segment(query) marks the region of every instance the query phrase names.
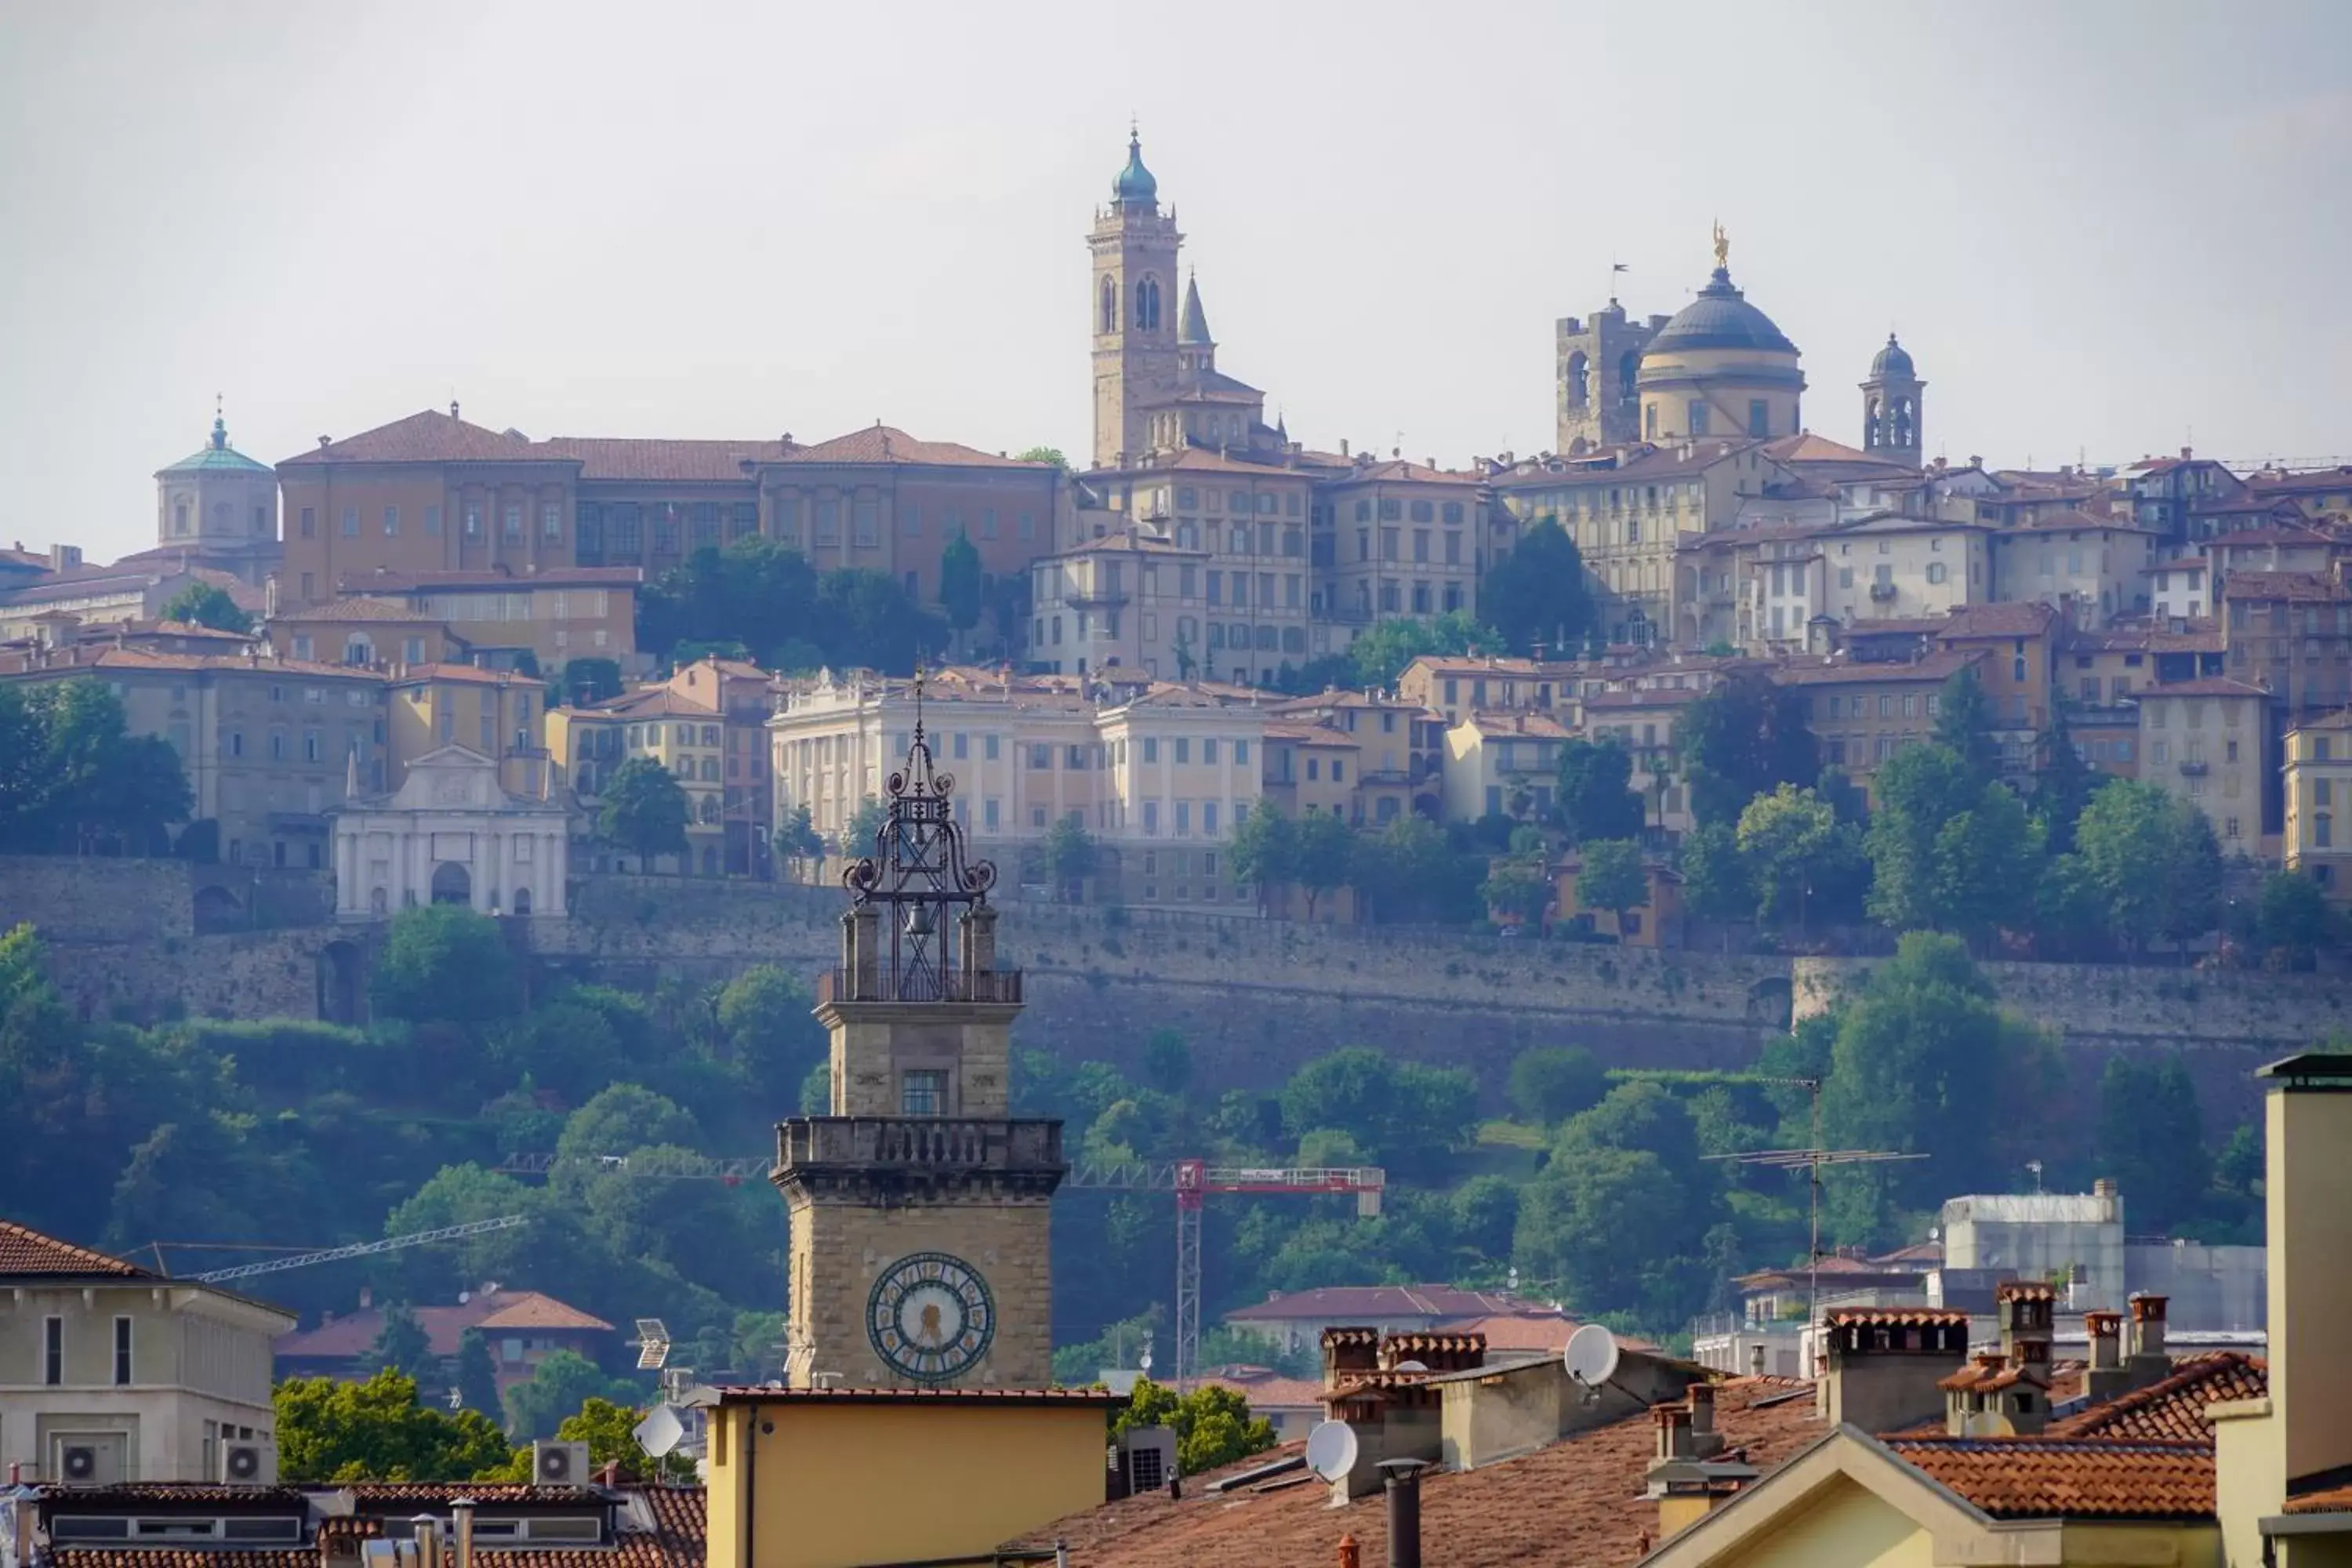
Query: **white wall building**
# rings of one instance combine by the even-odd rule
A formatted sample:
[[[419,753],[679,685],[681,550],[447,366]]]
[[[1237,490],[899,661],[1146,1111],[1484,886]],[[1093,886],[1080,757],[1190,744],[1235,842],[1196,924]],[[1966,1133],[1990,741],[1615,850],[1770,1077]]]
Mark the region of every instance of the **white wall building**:
[[[271,1382],[273,1338],[296,1326],[295,1315],[215,1288],[164,1276],[0,1220],[0,1466],[18,1466],[24,1481],[119,1482],[274,1481],[276,1471]]]
[[[561,804],[512,796],[499,784],[497,762],[453,743],[427,752],[410,763],[405,782],[390,795],[348,800],[334,815],[334,858],[339,921],[384,920],[404,908],[436,902],[462,904],[486,914],[562,919],[567,912],[568,814]]]

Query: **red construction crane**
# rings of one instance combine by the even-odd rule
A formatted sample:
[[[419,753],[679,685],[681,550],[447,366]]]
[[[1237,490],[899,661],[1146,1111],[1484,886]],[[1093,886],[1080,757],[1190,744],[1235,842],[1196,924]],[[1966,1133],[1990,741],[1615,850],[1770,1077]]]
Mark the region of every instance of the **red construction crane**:
[[[1289,1168],[1213,1166],[1201,1158],[1102,1166],[1081,1164],[1074,1167],[1068,1186],[1086,1189],[1173,1190],[1176,1202],[1176,1300],[1173,1384],[1179,1392],[1188,1392],[1198,1373],[1200,1302],[1202,1291],[1201,1227],[1206,1198],[1216,1194],[1307,1196],[1354,1194],[1360,1218],[1378,1215],[1386,1176],[1379,1167],[1320,1167]]]
[[[1175,1194],[1176,1258],[1174,1386],[1186,1392],[1198,1373],[1199,1321],[1202,1278],[1201,1238],[1202,1211],[1209,1195],[1310,1196],[1353,1194],[1360,1218],[1380,1215],[1385,1172],[1380,1167],[1250,1167],[1213,1165],[1202,1158],[1170,1161],[1075,1164],[1065,1186],[1084,1190],[1171,1191]],[[763,1179],[773,1160],[766,1155],[734,1158],[703,1156],[677,1152],[649,1152],[634,1156],[561,1156],[551,1153],[513,1153],[494,1169],[509,1175],[547,1175],[558,1164],[581,1163],[649,1179],[717,1179],[731,1187],[749,1178]]]

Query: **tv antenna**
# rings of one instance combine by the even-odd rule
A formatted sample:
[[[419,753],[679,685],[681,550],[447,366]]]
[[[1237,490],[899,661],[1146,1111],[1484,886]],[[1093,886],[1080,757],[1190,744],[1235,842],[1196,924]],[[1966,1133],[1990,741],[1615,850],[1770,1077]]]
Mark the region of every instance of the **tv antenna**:
[[[1808,1300],[1809,1323],[1818,1324],[1820,1310],[1821,1208],[1823,1169],[1828,1166],[1912,1161],[1928,1158],[1925,1152],[1829,1149],[1822,1143],[1822,1079],[1727,1074],[1724,1080],[1804,1088],[1810,1096],[1811,1146],[1704,1156],[1710,1160],[1784,1171],[1805,1170],[1808,1173],[1809,1213]]]

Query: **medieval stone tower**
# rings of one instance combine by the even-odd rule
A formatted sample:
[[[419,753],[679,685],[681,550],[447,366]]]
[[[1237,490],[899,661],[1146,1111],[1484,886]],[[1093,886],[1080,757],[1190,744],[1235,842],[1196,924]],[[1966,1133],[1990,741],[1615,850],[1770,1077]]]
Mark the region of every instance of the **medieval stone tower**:
[[[1922,462],[1921,396],[1925,384],[1917,377],[1913,360],[1891,331],[1885,346],[1874,356],[1868,377],[1860,384],[1864,398],[1864,449],[1873,457],[1917,468]]]
[[[950,807],[952,777],[933,768],[921,720],[919,676],[913,740],[904,769],[888,780],[888,814],[872,853],[844,874],[855,903],[844,915],[842,967],[823,978],[816,1015],[831,1033],[832,1114],[782,1121],[772,1180],[785,1195],[791,1226],[787,1376],[791,1385],[1041,1387],[1051,1382],[1049,1200],[1065,1174],[1059,1121],[1012,1119],[1009,1097],[1009,1029],[1021,1006],[1021,973],[995,966],[994,866],[968,861]]]
[[[1557,414],[1557,452],[1573,457],[1599,447],[1633,442],[1640,438],[1640,408],[1637,382],[1642,356],[1654,334],[1666,324],[1668,317],[1654,314],[1643,321],[1633,320],[1614,297],[1590,319],[1562,318],[1556,322]]]
[[[1177,258],[1182,241],[1172,210],[1163,215],[1157,200],[1155,179],[1140,161],[1139,138],[1131,133],[1129,162],[1114,180],[1113,201],[1098,210],[1088,241],[1093,261],[1092,309],[1095,401],[1093,468],[1119,468],[1137,461],[1149,447],[1146,408],[1177,390],[1179,316]]]

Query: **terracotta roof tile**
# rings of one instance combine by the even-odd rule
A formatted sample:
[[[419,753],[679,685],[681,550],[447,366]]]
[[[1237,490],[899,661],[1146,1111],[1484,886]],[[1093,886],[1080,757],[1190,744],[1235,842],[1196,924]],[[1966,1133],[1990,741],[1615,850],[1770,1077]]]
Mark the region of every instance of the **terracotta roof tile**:
[[[1502,1292],[1472,1291],[1444,1285],[1425,1284],[1406,1286],[1326,1287],[1284,1293],[1277,1298],[1225,1313],[1227,1321],[1280,1321],[1297,1320],[1346,1321],[1406,1317],[1428,1317],[1435,1320],[1487,1314],[1552,1315],[1557,1308]]]
[[[643,569],[634,566],[575,566],[550,568],[533,573],[484,570],[395,571],[383,568],[365,573],[346,574],[338,581],[339,594],[356,595],[428,591],[433,589],[505,591],[531,588],[635,586],[643,581]]]
[[[2171,1376],[2053,1422],[2047,1432],[2052,1436],[2101,1437],[2189,1442],[2211,1442],[2213,1428],[2206,1408],[2213,1403],[2266,1396],[2268,1390],[2266,1361],[2237,1352],[2223,1352],[2181,1359]]]
[[[2352,1485],[2345,1485],[2288,1498],[2283,1510],[2287,1514],[2340,1512],[2352,1511]]]
[[[123,1260],[60,1240],[16,1223],[0,1220],[0,1276],[26,1275],[140,1278],[149,1277],[149,1271]]]
[[[1654,1450],[1652,1423],[1636,1414],[1517,1458],[1465,1472],[1432,1471],[1420,1483],[1424,1540],[1444,1545],[1427,1557],[1450,1568],[1606,1568],[1637,1563],[1658,1528],[1656,1504],[1644,1496],[1645,1472]],[[1014,1544],[1047,1548],[1063,1540],[1076,1568],[1248,1568],[1330,1562],[1342,1531],[1354,1535],[1366,1563],[1382,1562],[1387,1549],[1382,1505],[1378,1496],[1330,1510],[1328,1488],[1313,1482],[1283,1486],[1213,1495],[1199,1477],[1188,1480],[1180,1501],[1155,1491],[1060,1520]],[[1777,1378],[1735,1378],[1717,1384],[1716,1426],[1749,1462],[1769,1468],[1822,1434],[1807,1384]],[[1301,1451],[1295,1443],[1245,1462],[1253,1466]]]
[[[377,463],[435,461],[572,461],[557,454],[541,454],[527,437],[467,423],[455,415],[429,409],[282,460],[280,467],[303,467],[343,462]]]
[[[780,461],[800,448],[780,440],[675,439],[553,437],[536,444],[537,449],[549,455],[578,459],[581,481],[631,481],[751,484],[741,465]]]
[[[2209,1444],[2143,1443],[2042,1437],[1901,1438],[1885,1440],[1897,1457],[1995,1518],[2095,1518],[2200,1519],[2212,1517],[2215,1507],[2215,1461]]]
[[[944,1386],[887,1387],[779,1388],[763,1385],[723,1385],[713,1390],[723,1402],[743,1404],[806,1403],[953,1405],[1062,1404],[1095,1405],[1108,1407],[1125,1406],[1127,1396],[1094,1388],[985,1388]]]
[[[320,1552],[315,1546],[257,1550],[226,1550],[207,1546],[200,1548],[159,1548],[139,1549],[52,1547],[44,1560],[53,1568],[320,1568]]]
[[[2290,602],[2332,602],[2352,597],[2352,593],[2323,574],[2309,572],[2270,572],[2242,570],[2231,572],[2221,584],[2221,596],[2233,601],[2281,600]]]
[[[582,1330],[594,1331],[610,1331],[614,1325],[538,1292],[526,1292],[481,1320],[478,1326],[486,1329]]]
[[[1297,1378],[1284,1376],[1265,1366],[1230,1365],[1213,1369],[1198,1381],[1227,1388],[1241,1395],[1254,1412],[1321,1406],[1324,1392],[1320,1378]]]
[[[919,440],[903,431],[878,424],[811,446],[799,447],[777,460],[789,465],[900,465],[1002,468],[1047,473],[1055,471],[1050,464],[1023,462],[955,443]]]
[[[510,1321],[499,1326],[538,1328],[544,1331],[610,1331],[612,1326],[538,1292],[502,1289],[495,1292],[477,1292],[462,1304],[418,1306],[413,1310],[420,1326],[425,1330],[432,1354],[446,1357],[457,1354],[465,1330],[483,1326],[511,1312],[524,1314],[527,1321]],[[379,1308],[350,1313],[311,1329],[279,1337],[273,1349],[278,1357],[342,1360],[359,1357],[372,1350],[383,1324],[383,1310]]]
[[[2143,701],[2155,698],[2176,697],[2251,697],[2267,699],[2273,695],[2263,688],[2232,679],[2216,677],[2192,680],[2163,683],[2144,688],[2132,695]]]
[[[1969,1314],[1961,1310],[1919,1308],[1839,1308],[1830,1310],[1825,1315],[1826,1321],[1832,1326],[1853,1324],[1909,1327],[1967,1326]]]

